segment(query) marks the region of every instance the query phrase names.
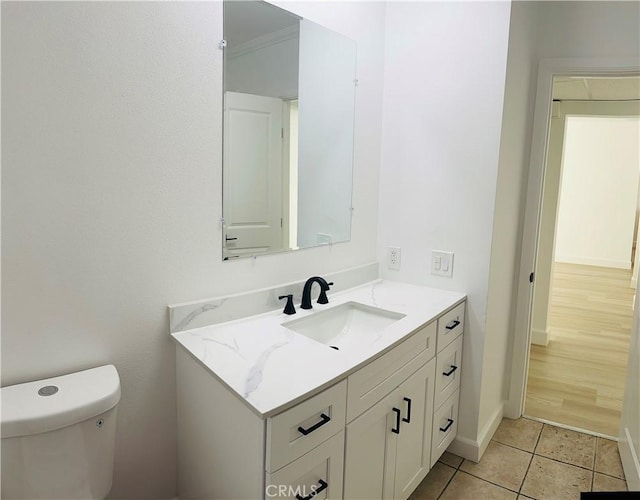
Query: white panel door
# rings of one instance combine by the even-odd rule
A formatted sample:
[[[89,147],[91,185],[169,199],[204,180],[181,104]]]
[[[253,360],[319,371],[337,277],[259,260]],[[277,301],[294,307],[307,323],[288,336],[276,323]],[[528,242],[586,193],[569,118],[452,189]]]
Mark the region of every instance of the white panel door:
[[[224,247],[224,258],[243,255],[277,251],[283,246],[282,210],[282,100],[273,98],[232,92],[225,92],[225,114],[223,170],[223,211],[225,222]]]
[[[640,298],[637,291],[634,309],[634,320],[631,338],[625,396],[622,410],[620,432],[618,446],[629,491],[640,491]]]

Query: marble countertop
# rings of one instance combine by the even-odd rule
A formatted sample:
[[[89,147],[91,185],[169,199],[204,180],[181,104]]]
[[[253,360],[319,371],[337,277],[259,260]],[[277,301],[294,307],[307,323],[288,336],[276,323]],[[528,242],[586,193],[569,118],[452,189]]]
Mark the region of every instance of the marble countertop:
[[[328,292],[329,304],[321,305],[313,301],[313,310],[302,310],[296,302],[297,314],[289,316],[279,310],[223,323],[172,333],[174,340],[205,367],[262,418],[268,418],[294,405],[337,382],[400,342],[404,338],[465,299],[465,294],[385,280],[378,280],[337,293]],[[315,314],[350,301],[405,314],[403,318],[388,326],[357,348],[338,351],[284,327],[283,323]]]

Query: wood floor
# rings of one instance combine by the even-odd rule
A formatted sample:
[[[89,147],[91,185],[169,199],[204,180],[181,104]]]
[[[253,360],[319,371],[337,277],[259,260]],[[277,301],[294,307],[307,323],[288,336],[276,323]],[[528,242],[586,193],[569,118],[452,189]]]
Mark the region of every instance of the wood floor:
[[[631,271],[580,265],[556,263],[553,276],[550,318],[550,344],[546,347],[531,345],[525,411],[525,415],[535,417],[610,436],[617,436],[625,384],[631,330],[634,289],[630,288]]]

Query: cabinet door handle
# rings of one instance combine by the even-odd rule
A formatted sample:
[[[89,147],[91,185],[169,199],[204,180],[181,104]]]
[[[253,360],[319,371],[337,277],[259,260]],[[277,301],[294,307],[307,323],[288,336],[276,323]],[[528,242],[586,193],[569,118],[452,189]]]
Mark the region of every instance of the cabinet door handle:
[[[396,421],[395,428],[391,428],[391,432],[398,434],[400,433],[400,427],[401,413],[400,409],[394,407],[393,409],[392,409],[395,414],[396,412]]]
[[[298,494],[296,494],[296,499],[299,500],[309,500],[324,490],[328,487],[328,483],[320,479],[319,482],[319,487],[313,488],[312,487],[312,492],[307,496],[302,496]]]
[[[442,432],[447,432],[451,426],[454,422],[454,420],[447,418],[448,422],[446,426],[444,428],[440,428],[438,429]]]
[[[444,372],[442,373],[443,375],[448,377],[456,371],[458,367],[454,365],[450,365],[451,367],[451,368],[448,372]]]
[[[460,323],[460,321],[458,320],[454,320],[450,322],[444,327],[448,330],[451,330],[458,326]]]
[[[406,418],[402,418],[402,421],[408,423],[410,423],[411,417],[411,404],[412,402],[410,398],[405,397],[403,398],[407,403],[407,414]]]
[[[297,430],[305,436],[316,430],[330,421],[331,419],[330,417],[323,413],[321,415],[321,421],[306,429],[300,426]]]

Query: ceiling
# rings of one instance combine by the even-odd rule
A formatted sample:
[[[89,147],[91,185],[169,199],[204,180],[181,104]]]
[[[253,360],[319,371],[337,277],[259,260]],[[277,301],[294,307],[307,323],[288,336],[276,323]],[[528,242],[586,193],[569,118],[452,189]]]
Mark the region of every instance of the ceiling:
[[[224,36],[230,47],[236,46],[257,38],[261,37],[299,23],[300,17],[268,3],[261,1],[224,1]]]
[[[602,77],[565,76],[554,78],[553,95],[553,100],[629,100],[633,99],[640,100],[640,77],[636,76],[612,77]]]

